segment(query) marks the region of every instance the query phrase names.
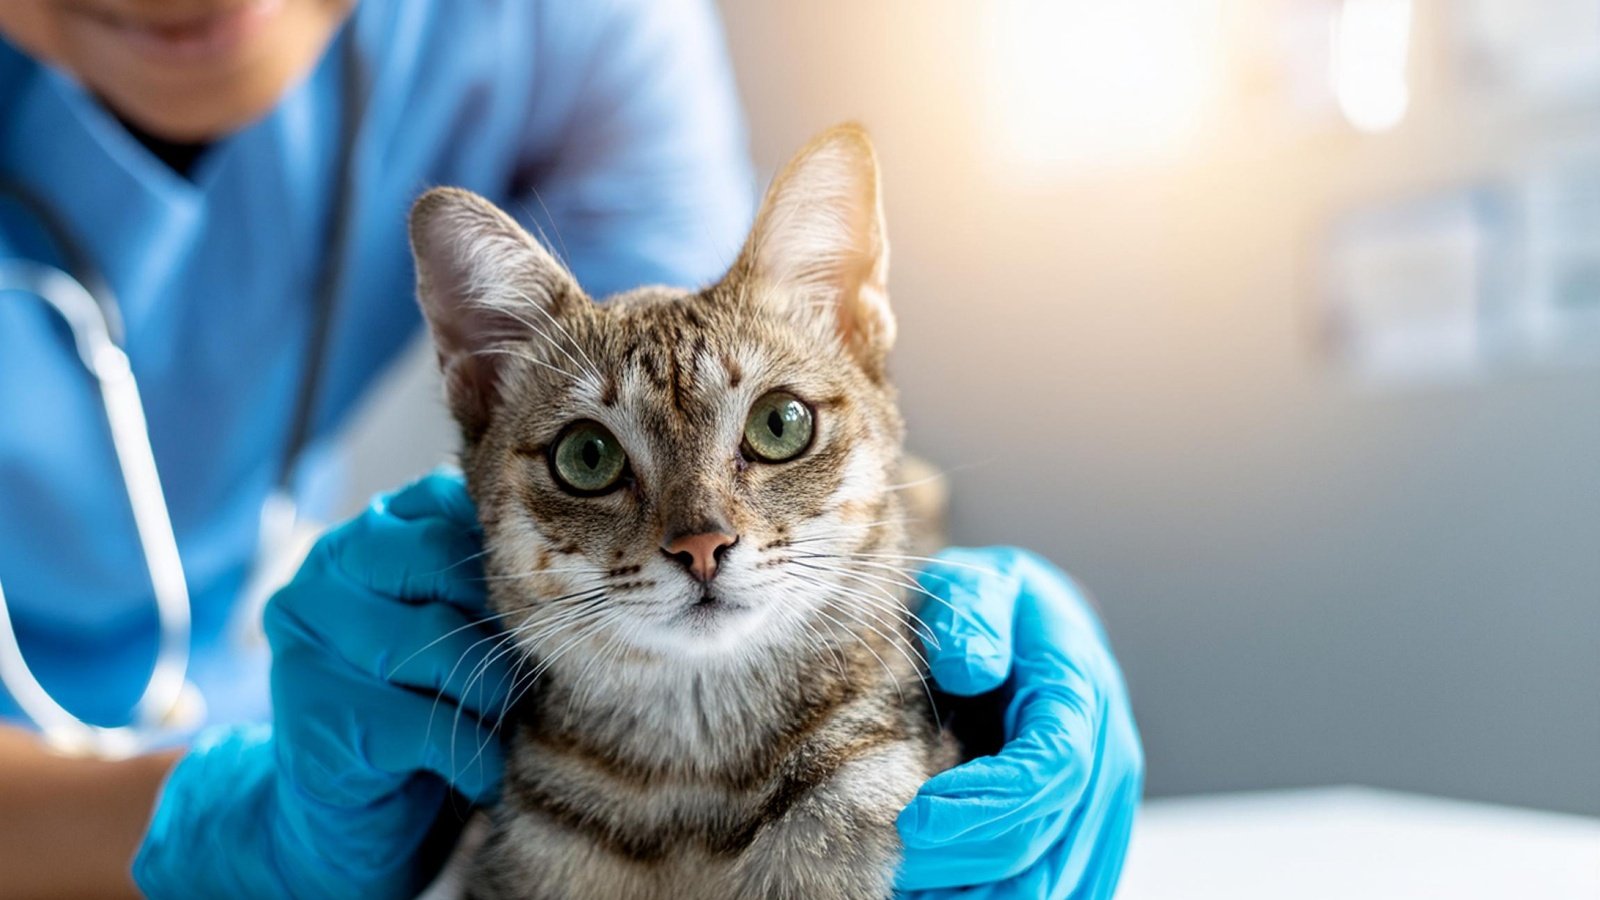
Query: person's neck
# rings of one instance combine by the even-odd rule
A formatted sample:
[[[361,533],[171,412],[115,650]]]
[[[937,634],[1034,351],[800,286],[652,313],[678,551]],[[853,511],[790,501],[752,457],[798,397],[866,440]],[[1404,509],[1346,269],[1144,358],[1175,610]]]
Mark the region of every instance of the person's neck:
[[[211,144],[204,142],[173,141],[147,132],[128,120],[119,117],[119,121],[128,132],[153,155],[179,175],[188,179],[198,161]]]

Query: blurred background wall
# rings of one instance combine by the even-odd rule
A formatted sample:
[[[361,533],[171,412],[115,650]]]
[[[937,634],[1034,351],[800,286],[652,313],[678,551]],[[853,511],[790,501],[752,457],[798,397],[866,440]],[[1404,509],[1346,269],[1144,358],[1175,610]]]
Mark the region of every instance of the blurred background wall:
[[[721,3],[757,162],[765,176],[819,128],[853,117],[874,132],[884,166],[900,339],[895,362],[914,449],[948,470],[960,543],[1024,543],[1063,563],[1096,598],[1122,660],[1147,746],[1150,795],[1349,782],[1600,814],[1600,349],[1591,318],[1600,302],[1600,4],[1586,0],[1353,0],[1346,2],[823,0],[789,4],[727,0]],[[351,436],[352,501],[425,468],[452,448],[427,352],[420,347],[395,374]]]

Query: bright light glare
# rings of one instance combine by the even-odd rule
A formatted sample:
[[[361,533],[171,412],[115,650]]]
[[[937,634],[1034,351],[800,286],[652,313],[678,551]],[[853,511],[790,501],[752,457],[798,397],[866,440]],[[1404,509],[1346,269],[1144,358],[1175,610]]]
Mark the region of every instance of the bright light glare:
[[[1412,0],[1344,0],[1335,28],[1333,54],[1333,85],[1340,109],[1348,122],[1360,131],[1375,132],[1390,130],[1402,121],[1408,109],[1410,96],[1407,78],[1407,64],[1412,13]]]
[[[1068,166],[1122,164],[1173,155],[1193,136],[1218,84],[1220,0],[996,0],[990,3],[985,68],[989,80],[988,129],[1002,163],[1055,171]]]

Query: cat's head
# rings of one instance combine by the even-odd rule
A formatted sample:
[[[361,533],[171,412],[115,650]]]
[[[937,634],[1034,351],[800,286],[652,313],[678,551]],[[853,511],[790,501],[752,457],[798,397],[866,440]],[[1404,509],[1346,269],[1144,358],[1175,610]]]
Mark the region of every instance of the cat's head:
[[[895,330],[886,295],[887,251],[874,152],[863,131],[846,125],[823,134],[793,159],[772,184],[742,253],[722,281],[698,292],[650,286],[595,303],[541,244],[487,200],[454,188],[430,191],[417,202],[410,221],[421,303],[433,330],[450,406],[464,434],[463,465],[484,526],[493,603],[531,649],[548,651],[569,635],[602,633],[644,652],[724,655],[802,636],[825,616],[851,627],[886,616],[891,577],[847,564],[898,548],[901,534],[891,480],[899,462],[902,426],[884,368]],[[857,609],[828,610],[848,597]]]

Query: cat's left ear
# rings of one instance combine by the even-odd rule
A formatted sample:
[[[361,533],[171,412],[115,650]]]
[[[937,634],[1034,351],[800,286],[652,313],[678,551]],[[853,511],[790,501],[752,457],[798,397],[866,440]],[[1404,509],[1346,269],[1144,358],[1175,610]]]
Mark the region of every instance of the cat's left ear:
[[[871,376],[881,377],[896,331],[887,293],[888,249],[875,151],[864,130],[851,123],[824,132],[796,155],[777,176],[767,192],[753,230],[728,280],[738,282],[740,293],[779,305],[790,315],[837,337]]]

